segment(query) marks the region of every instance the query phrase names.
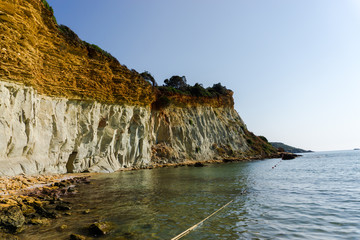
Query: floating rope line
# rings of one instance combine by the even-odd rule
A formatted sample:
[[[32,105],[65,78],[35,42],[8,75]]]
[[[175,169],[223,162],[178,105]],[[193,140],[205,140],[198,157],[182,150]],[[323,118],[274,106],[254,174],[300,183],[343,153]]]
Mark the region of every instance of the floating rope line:
[[[232,200],[226,204],[210,215],[198,223],[189,228],[175,237],[170,240],[176,240],[180,239],[188,234],[198,226],[211,217],[227,206],[234,201]]]
[[[277,168],[277,164],[278,165],[283,161],[281,160],[271,168],[274,169],[276,166]]]

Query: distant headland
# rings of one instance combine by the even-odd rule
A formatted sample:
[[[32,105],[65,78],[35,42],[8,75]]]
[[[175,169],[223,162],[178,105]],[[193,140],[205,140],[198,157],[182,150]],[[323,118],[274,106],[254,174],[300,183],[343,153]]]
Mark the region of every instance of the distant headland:
[[[293,147],[280,142],[270,142],[271,145],[279,150],[280,148],[282,152],[299,153],[314,152],[310,150],[306,150],[299,148]]]

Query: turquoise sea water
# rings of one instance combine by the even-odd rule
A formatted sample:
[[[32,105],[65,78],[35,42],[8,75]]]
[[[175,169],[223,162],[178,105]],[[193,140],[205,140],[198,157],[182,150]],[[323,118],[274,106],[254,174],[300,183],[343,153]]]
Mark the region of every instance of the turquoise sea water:
[[[249,162],[214,164],[201,168],[189,167],[167,168],[103,174],[94,177],[91,185],[83,185],[79,187],[79,194],[64,199],[73,203],[72,214],[53,221],[50,227],[31,228],[19,236],[24,239],[69,239],[70,233],[87,234],[86,227],[95,221],[101,219],[115,223],[115,229],[112,234],[98,239],[170,239],[203,219],[229,201],[234,200],[230,205],[202,224],[183,239],[345,239],[360,239],[360,151],[340,151],[338,152],[322,152],[305,154],[301,157],[290,161],[281,161],[277,159]],[[63,224],[70,226],[64,231],[59,231],[58,227]],[[90,213],[85,215],[81,212],[86,209],[91,209]]]

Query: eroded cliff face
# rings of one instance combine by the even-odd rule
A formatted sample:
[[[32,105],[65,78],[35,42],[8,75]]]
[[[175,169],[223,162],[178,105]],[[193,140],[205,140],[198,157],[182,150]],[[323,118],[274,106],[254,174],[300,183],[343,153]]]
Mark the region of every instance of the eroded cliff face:
[[[153,162],[165,163],[182,161],[186,159],[197,160],[206,160],[217,159],[225,157],[243,157],[249,148],[245,136],[245,124],[235,110],[231,107],[216,108],[209,106],[201,106],[185,108],[173,106],[162,110],[153,111],[151,118],[152,134],[152,139],[153,145],[152,149],[153,157]]]
[[[5,175],[49,173],[59,173],[89,171],[102,172],[111,172],[123,167],[143,166],[149,164],[151,143],[149,138],[150,122],[150,112],[148,107],[102,104],[95,102],[69,100],[65,98],[54,98],[38,95],[32,88],[0,81],[0,174]]]

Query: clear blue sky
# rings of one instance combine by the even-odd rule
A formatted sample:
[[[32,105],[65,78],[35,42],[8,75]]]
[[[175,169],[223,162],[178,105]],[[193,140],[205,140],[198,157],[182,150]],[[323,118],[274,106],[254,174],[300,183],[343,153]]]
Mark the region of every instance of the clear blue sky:
[[[140,72],[148,70],[161,85],[163,80],[174,75],[185,75],[189,84],[200,83],[207,87],[219,82],[234,91],[235,107],[251,131],[258,135],[264,135],[271,141],[279,141],[298,147],[315,150],[328,150],[351,149],[360,146],[360,0],[223,0],[105,0],[47,0],[53,6],[58,23],[66,25],[75,31],[81,39],[99,46],[113,55],[123,64]]]

